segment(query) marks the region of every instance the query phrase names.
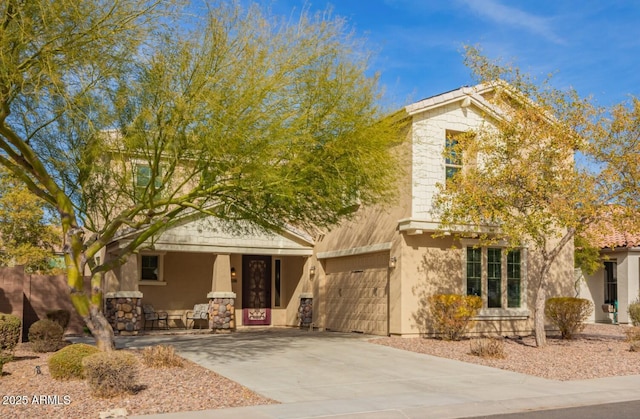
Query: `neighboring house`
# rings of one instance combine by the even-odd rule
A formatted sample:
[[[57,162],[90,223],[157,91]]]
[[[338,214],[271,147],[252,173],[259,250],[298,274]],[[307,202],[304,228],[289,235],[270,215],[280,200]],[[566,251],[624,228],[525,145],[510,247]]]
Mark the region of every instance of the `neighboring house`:
[[[613,231],[597,240],[603,257],[603,268],[591,275],[585,275],[579,286],[579,297],[591,300],[594,304],[594,310],[588,321],[597,322],[606,322],[631,323],[627,311],[629,304],[638,299],[640,291],[640,234],[634,234]]]
[[[390,208],[361,208],[353,218],[325,234],[312,238],[293,229],[279,234],[232,232],[221,228],[209,218],[187,220],[163,233],[152,242],[153,250],[141,251],[107,278],[107,297],[112,300],[129,296],[153,304],[157,310],[176,311],[191,309],[195,303],[210,302],[210,317],[217,318],[222,303],[233,312],[233,323],[224,328],[254,325],[309,326],[327,330],[405,336],[427,333],[426,297],[436,293],[476,294],[483,298],[484,303],[475,331],[502,334],[529,334],[533,327],[533,302],[540,258],[536,249],[524,248],[508,253],[501,247],[477,248],[474,238],[458,241],[451,235],[433,238],[439,222],[431,213],[436,186],[461,167],[460,162],[445,159],[442,154],[448,142],[458,133],[473,130],[497,115],[485,96],[491,89],[465,87],[406,106],[411,122],[406,140],[396,148],[402,162],[398,202]],[[573,295],[573,246],[566,246],[552,269],[548,295]],[[125,236],[109,246],[126,246]],[[218,328],[212,319],[209,326]]]

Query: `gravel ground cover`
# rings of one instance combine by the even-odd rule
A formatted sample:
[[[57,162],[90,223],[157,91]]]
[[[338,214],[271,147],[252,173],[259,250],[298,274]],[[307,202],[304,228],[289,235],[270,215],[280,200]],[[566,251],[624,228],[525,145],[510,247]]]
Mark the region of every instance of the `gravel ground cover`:
[[[522,339],[504,339],[504,359],[483,358],[470,354],[471,340],[452,342],[433,339],[417,338],[401,338],[393,337],[374,339],[370,342],[400,349],[487,366],[560,381],[587,379],[611,376],[636,375],[640,374],[640,352],[631,352],[629,343],[625,341],[625,325],[595,324],[588,324],[583,331],[572,340],[562,340],[558,336],[548,335],[548,345],[543,348],[536,348],[534,337],[526,337]]]
[[[91,395],[86,382],[82,380],[62,381],[52,379],[49,374],[47,362],[52,353],[43,354],[32,352],[27,344],[20,344],[16,353],[16,360],[4,365],[3,375],[0,379],[0,418],[98,418],[100,413],[125,408],[128,415],[136,415],[222,408],[276,403],[275,401],[265,398],[234,382],[185,359],[183,369],[178,367],[161,369],[145,368],[141,361],[138,379],[138,391],[134,394],[108,399],[95,398]],[[40,367],[40,375],[36,371],[36,366]],[[140,357],[139,351],[131,351]]]
[[[85,381],[59,381],[51,379],[46,362],[51,355],[32,352],[27,344],[20,344],[16,353],[17,360],[4,365],[4,375],[0,379],[0,418],[98,418],[100,413],[123,408],[130,415],[176,412],[277,403],[261,396],[238,384],[187,360],[183,368],[154,369],[141,367],[138,380],[139,388],[136,394],[121,396],[111,399],[101,399],[92,397]],[[569,342],[549,335],[547,348],[536,349],[533,338],[504,339],[505,359],[481,358],[470,354],[470,340],[454,342],[420,338],[372,338],[371,343],[508,370],[555,380],[576,380],[602,377],[640,374],[640,353],[629,351],[630,344],[625,341],[624,326],[595,324],[586,326],[585,330]],[[40,375],[36,371],[36,366],[40,367]]]

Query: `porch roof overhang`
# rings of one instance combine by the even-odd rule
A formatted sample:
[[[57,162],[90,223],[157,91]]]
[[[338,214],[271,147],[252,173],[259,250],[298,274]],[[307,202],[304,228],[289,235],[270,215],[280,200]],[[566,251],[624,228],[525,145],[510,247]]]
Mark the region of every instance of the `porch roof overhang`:
[[[495,226],[463,224],[453,226],[447,230],[443,230],[439,222],[432,220],[426,220],[411,218],[405,218],[398,221],[398,231],[410,235],[418,235],[426,233],[431,233],[440,232],[446,235],[454,233],[461,234],[476,234],[485,233],[492,234],[498,232],[499,228]]]
[[[186,221],[168,228],[145,243],[140,249],[141,251],[170,252],[184,252],[230,254],[280,255],[287,256],[311,256],[313,252],[314,241],[294,230],[287,230],[277,233],[262,230],[246,225],[237,224],[233,225],[225,224],[213,217],[203,217]],[[131,240],[131,236],[125,236],[114,241],[111,245],[123,249]]]

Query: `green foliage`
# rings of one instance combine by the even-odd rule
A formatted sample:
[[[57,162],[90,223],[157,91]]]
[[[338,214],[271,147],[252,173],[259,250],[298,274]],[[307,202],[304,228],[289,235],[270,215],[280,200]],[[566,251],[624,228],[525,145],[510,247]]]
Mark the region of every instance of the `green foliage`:
[[[3,365],[13,359],[13,353],[20,339],[21,327],[21,320],[16,316],[9,314],[0,313],[0,378],[2,375]]]
[[[81,343],[67,346],[61,349],[51,356],[48,361],[49,371],[52,378],[61,380],[80,379],[84,378],[82,360],[88,356],[100,352],[97,347]]]
[[[130,393],[135,390],[138,373],[139,364],[135,355],[124,351],[110,351],[106,352],[101,352],[85,357],[82,362],[85,376],[93,394],[98,397],[108,398],[116,396],[123,393]]]
[[[59,324],[51,320],[43,319],[35,322],[29,327],[28,338],[32,349],[36,352],[55,352],[63,346],[63,329]]]
[[[21,328],[21,320],[16,316],[9,314],[0,313],[0,355],[4,353],[12,354],[20,340]]]
[[[633,326],[640,326],[640,298],[636,299],[633,303],[629,304],[628,309],[628,313],[631,320]]]
[[[18,178],[9,174],[4,167],[0,166],[0,248],[4,251],[0,252],[0,266],[9,266],[24,265],[27,272],[38,273],[56,273],[55,269],[51,264],[54,248],[62,243],[61,235],[47,222],[44,211],[46,202],[30,192]]]
[[[47,319],[51,320],[59,324],[63,328],[63,332],[67,328],[70,320],[70,313],[68,310],[60,309],[58,310],[52,310],[47,312],[46,315]]]
[[[471,296],[452,294],[438,294],[428,297],[428,304],[429,318],[436,333],[445,340],[458,340],[462,338],[471,324],[472,318],[476,316],[482,306],[482,299],[477,296]]]
[[[562,339],[571,339],[574,335],[582,330],[585,326],[584,321],[593,311],[593,305],[590,300],[571,297],[555,297],[550,298],[546,301],[545,312],[546,317],[560,330]]]
[[[142,356],[143,364],[147,367],[158,368],[183,367],[184,363],[182,358],[175,353],[175,347],[168,345],[160,345],[156,346],[143,348]]]
[[[484,339],[477,339],[471,340],[470,345],[470,353],[473,355],[478,356],[482,358],[489,358],[502,359],[506,357],[504,347],[504,343],[502,339],[494,338],[486,338]]]
[[[589,275],[593,274],[603,267],[602,258],[599,247],[592,245],[590,240],[586,237],[581,235],[575,236],[574,243],[575,254],[574,263],[576,268],[580,268],[584,274]]]
[[[9,1],[0,6],[0,92],[12,92],[0,96],[0,149],[5,150],[0,161],[28,190],[56,211],[69,256],[65,259],[69,288],[76,290],[71,301],[83,317],[99,309],[102,276],[131,255],[135,250],[183,216],[211,215],[238,227],[248,225],[275,231],[287,225],[312,228],[334,225],[358,205],[393,201],[397,164],[390,149],[401,142],[408,117],[402,112],[391,116],[379,106],[381,92],[377,76],[370,76],[367,42],[355,38],[343,19],[333,18],[329,12],[282,19],[255,5],[243,10],[240,2],[212,1],[199,14],[181,12],[170,2],[135,0],[116,2],[105,0]],[[96,257],[123,227],[130,230],[129,245],[117,248],[111,259],[95,267]],[[94,276],[92,286],[83,288],[84,260]],[[107,321],[90,323],[97,328],[109,328]],[[107,340],[110,333],[93,333],[100,340]]]

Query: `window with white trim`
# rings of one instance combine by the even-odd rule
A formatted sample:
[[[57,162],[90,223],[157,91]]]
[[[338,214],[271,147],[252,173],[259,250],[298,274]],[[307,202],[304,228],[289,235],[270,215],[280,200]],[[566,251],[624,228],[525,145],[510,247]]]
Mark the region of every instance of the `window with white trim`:
[[[455,176],[462,168],[462,155],[461,157],[456,149],[458,143],[457,136],[462,135],[462,133],[448,130],[446,131],[445,146],[445,179],[449,180]]]
[[[480,296],[483,300],[483,307],[490,309],[499,309],[503,308],[518,309],[523,307],[524,279],[522,275],[524,271],[522,265],[523,261],[522,256],[524,249],[515,249],[508,251],[504,248],[498,247],[480,247],[468,246],[465,250],[465,271],[464,275],[466,294]]]

